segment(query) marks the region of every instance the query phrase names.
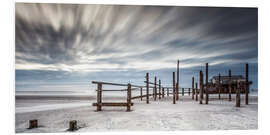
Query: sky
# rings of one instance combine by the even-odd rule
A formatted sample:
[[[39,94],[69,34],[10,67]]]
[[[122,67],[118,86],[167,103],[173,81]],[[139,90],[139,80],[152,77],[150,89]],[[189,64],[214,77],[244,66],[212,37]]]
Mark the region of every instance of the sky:
[[[219,74],[224,75],[228,75],[228,70],[232,69],[232,75],[245,75],[245,63],[249,63],[249,76],[252,83],[251,88],[258,88],[258,8],[199,7],[163,6],[119,5],[98,5],[76,4],[48,4],[16,3],[15,10],[15,87],[16,91],[41,91],[45,90],[58,91],[64,90],[77,91],[83,90],[90,91],[97,87],[91,83],[92,80],[144,85],[145,73],[149,72],[151,82],[155,76],[162,81],[163,86],[171,86],[172,82],[172,72],[176,72],[177,59],[180,59],[180,87],[191,87],[191,79],[193,75],[197,83],[200,70],[205,70],[205,63],[209,63],[209,78]]]

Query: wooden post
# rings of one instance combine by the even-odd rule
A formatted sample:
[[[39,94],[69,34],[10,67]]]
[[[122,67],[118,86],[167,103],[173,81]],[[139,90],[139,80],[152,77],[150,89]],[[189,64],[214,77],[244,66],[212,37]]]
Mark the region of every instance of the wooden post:
[[[240,82],[237,83],[236,96],[236,107],[240,107],[240,96],[241,86]]]
[[[155,102],[156,101],[157,93],[157,85],[156,87],[157,83],[156,84],[157,79],[155,75],[154,84],[154,90],[155,88],[154,92],[155,90],[154,97]]]
[[[38,127],[38,120],[36,119],[32,120],[29,120],[29,129],[36,128]]]
[[[68,130],[70,131],[74,131],[78,129],[77,125],[77,121],[75,120],[73,120],[69,122],[69,129]]]
[[[179,76],[180,78],[179,73],[179,60],[177,60],[177,78],[176,85],[176,89],[177,93],[176,91],[177,95],[176,96],[176,100],[179,100],[179,95],[178,97],[179,91]]]
[[[175,98],[176,94],[175,81],[175,72],[173,72],[173,104],[177,103],[175,102],[176,98],[176,96]]]
[[[155,87],[154,89],[155,85],[152,89],[153,91],[152,96],[154,100],[154,98],[155,94],[154,96],[155,92]]]
[[[149,104],[149,73],[146,73],[146,103]]]
[[[205,82],[206,86],[205,91],[206,96],[205,103],[208,104],[208,97],[209,99],[208,94],[208,63],[206,63],[206,78]]]
[[[190,88],[188,88],[188,94],[190,97]]]
[[[153,86],[152,90],[153,88],[153,93],[152,96],[154,100],[155,97],[155,88]]]
[[[162,89],[162,98],[164,98],[165,94],[164,90],[164,86]]]
[[[97,110],[95,111],[101,111],[102,109],[102,84],[100,83],[96,84],[98,85],[97,88],[98,86],[97,91]]]
[[[192,100],[194,100],[194,93],[195,95],[194,86],[194,77],[192,77]]]
[[[221,98],[221,76],[219,72],[218,83],[218,95],[220,101]]]
[[[175,87],[176,91],[176,100],[179,100],[179,94],[178,83],[176,83],[176,89]]]
[[[161,99],[161,80],[159,80],[159,99]]]
[[[142,96],[142,88],[141,86],[140,90],[141,102],[143,97]]]
[[[184,96],[184,88],[182,88],[182,96]]]
[[[196,96],[195,100],[198,101],[198,83],[196,82],[195,94]]]
[[[127,95],[127,110],[125,110],[129,112],[130,111],[131,101],[131,84],[128,84]]]
[[[229,70],[229,101],[231,101],[231,94],[232,90],[231,85],[232,87],[231,78],[231,70]]]
[[[167,96],[169,96],[169,88],[167,88]]]
[[[245,104],[248,105],[248,101],[249,87],[249,79],[248,75],[249,71],[248,68],[248,64],[246,64],[246,78],[245,85],[246,83],[245,88]]]
[[[202,85],[203,81],[202,83],[203,78],[202,71],[200,71],[200,104],[202,104],[203,92],[203,83]]]

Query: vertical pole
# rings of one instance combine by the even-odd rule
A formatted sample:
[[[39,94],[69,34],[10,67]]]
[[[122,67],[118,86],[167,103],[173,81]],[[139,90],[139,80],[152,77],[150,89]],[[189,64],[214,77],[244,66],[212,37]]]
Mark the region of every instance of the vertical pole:
[[[205,91],[206,97],[205,101],[206,99],[206,104],[208,104],[208,97],[209,99],[208,94],[208,63],[206,63],[206,80],[205,81],[206,87]]]
[[[190,88],[188,88],[188,94],[190,97]]]
[[[182,88],[182,96],[184,96],[184,88]]]
[[[140,90],[141,102],[142,100],[142,88],[141,86]]]
[[[249,74],[248,66],[248,62],[246,65],[246,80],[245,85],[246,83],[245,88],[245,104],[248,105],[248,101],[249,87],[249,83],[248,79],[249,81],[248,72]]]
[[[97,110],[95,111],[101,111],[102,109],[102,84],[100,83],[98,83],[98,84],[97,88],[98,86],[97,93]]]
[[[204,87],[204,80],[203,77],[204,79],[203,74],[203,70],[202,72],[202,99],[203,101],[205,92]]]
[[[232,86],[231,81],[231,70],[229,70],[229,101],[231,101],[231,91],[232,93],[231,84]]]
[[[176,100],[179,100],[178,94],[179,92],[179,60],[177,60],[177,75],[176,88],[177,92],[175,93],[177,93],[176,98]]]
[[[237,83],[236,96],[236,107],[240,107],[240,96],[241,86],[240,82]]]
[[[155,91],[154,87],[152,89],[153,91],[152,96],[154,100],[154,89]]]
[[[161,80],[159,80],[159,99],[161,99]]]
[[[131,103],[131,84],[128,84],[127,97],[127,110],[125,111],[129,112],[130,111]]]
[[[198,101],[198,83],[196,81],[196,87],[195,89],[196,99],[194,100]]]
[[[156,87],[157,83],[156,84],[157,79],[155,75],[154,84],[154,90],[155,88],[154,92],[155,90],[154,97],[155,102],[156,101],[157,93],[157,85]]]
[[[176,94],[175,81],[175,72],[173,72],[173,104],[175,104],[176,96],[175,98]]]
[[[220,101],[221,98],[221,76],[219,72],[218,81],[218,95]]]
[[[167,88],[167,96],[169,96],[169,88]]]
[[[165,94],[164,90],[164,86],[162,89],[162,98],[164,98]]]
[[[176,83],[176,89],[175,87],[176,91],[176,100],[179,100],[179,94],[178,83]]]
[[[149,73],[146,73],[146,103],[149,104]]]
[[[202,85],[203,81],[202,83],[203,78],[202,71],[200,71],[200,104],[202,104],[203,92],[203,83]]]
[[[192,77],[192,100],[194,100],[194,93],[195,95],[194,86],[194,77]]]

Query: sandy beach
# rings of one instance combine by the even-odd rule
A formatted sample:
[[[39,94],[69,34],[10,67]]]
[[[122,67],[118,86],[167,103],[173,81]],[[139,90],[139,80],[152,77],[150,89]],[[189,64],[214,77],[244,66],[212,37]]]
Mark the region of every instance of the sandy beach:
[[[242,97],[241,106],[240,108],[235,107],[234,95],[232,95],[233,98],[231,102],[226,99],[227,95],[222,95],[222,100],[218,100],[214,94],[210,96],[208,105],[205,104],[201,105],[197,102],[191,99],[191,96],[183,96],[185,97],[180,96],[180,100],[176,104],[172,104],[172,96],[163,98],[154,102],[151,96],[150,100],[150,104],[146,104],[144,98],[142,102],[140,99],[132,100],[134,104],[131,108],[132,112],[126,112],[126,107],[103,107],[101,112],[96,112],[96,107],[92,107],[92,103],[96,101],[95,96],[91,96],[82,98],[77,97],[71,98],[57,97],[57,96],[46,99],[46,95],[39,99],[27,96],[18,98],[16,98],[16,123],[15,127],[16,133],[35,132],[68,132],[69,121],[77,119],[80,129],[75,132],[107,131],[166,131],[189,130],[243,130],[258,129],[258,104],[257,96],[250,96],[250,105],[244,105],[244,97]],[[28,129],[28,119],[38,119],[39,124],[39,128],[32,129]],[[125,101],[125,98],[111,97],[104,97],[104,101]]]

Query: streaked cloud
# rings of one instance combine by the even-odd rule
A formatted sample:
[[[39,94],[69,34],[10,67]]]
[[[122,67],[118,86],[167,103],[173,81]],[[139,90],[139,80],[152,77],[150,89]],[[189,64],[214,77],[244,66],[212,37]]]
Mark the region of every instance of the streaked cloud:
[[[65,72],[77,74],[92,74],[98,72],[120,72],[126,74],[130,72],[161,71],[165,70],[168,71],[176,67],[176,60],[180,58],[181,68],[196,68],[207,62],[211,65],[219,66],[223,64],[254,63],[258,63],[258,12],[257,8],[237,8],[191,7],[157,6],[100,5],[64,4],[32,4],[16,3],[15,18],[16,63],[15,66],[17,72],[44,71],[56,72],[60,73]]]

